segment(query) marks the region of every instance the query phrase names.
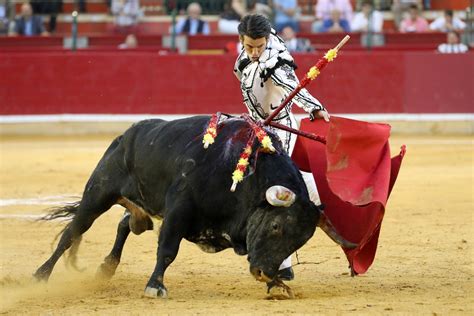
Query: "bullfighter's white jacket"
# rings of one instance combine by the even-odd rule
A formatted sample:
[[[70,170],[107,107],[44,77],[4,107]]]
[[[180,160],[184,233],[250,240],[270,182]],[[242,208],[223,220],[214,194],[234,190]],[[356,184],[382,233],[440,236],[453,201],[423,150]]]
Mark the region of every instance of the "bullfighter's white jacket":
[[[296,66],[292,57],[289,53],[282,39],[272,30],[268,40],[266,48],[257,62],[252,62],[243,48],[236,61],[234,68],[234,73],[240,81],[243,100],[251,116],[256,120],[263,120],[271,114],[286,98],[297,86],[299,83],[294,70]],[[296,120],[291,111],[293,103],[300,107],[311,115],[314,110],[325,110],[321,103],[309,93],[306,89],[302,89],[274,119],[275,122],[294,128],[298,128]],[[281,140],[286,151],[291,155],[296,139],[296,135],[280,130],[276,130]]]

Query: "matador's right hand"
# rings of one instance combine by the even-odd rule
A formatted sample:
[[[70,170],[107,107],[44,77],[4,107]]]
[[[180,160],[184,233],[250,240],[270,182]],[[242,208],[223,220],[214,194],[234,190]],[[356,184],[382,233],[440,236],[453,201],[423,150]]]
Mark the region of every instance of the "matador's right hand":
[[[323,119],[327,122],[329,122],[330,117],[329,113],[325,110],[315,110],[311,113],[310,114],[310,121],[314,121],[316,119]]]

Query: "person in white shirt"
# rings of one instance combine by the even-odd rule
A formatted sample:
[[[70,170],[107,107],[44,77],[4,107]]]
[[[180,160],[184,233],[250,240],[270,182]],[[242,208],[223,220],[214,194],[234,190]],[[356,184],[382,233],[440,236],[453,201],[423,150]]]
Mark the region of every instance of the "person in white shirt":
[[[179,21],[176,25],[176,33],[180,34],[197,35],[195,34],[209,35],[210,31],[209,24],[201,19],[201,14],[202,10],[200,4],[196,2],[192,2],[187,8],[188,17]]]
[[[465,23],[460,19],[456,17],[454,17],[453,12],[452,10],[445,10],[443,16],[439,17],[432,22],[429,26],[430,30],[442,32],[455,31],[460,31],[465,29],[466,27],[466,23]]]
[[[378,33],[382,32],[383,26],[383,15],[380,11],[373,10],[372,1],[366,0],[362,4],[361,11],[355,14],[351,22],[351,32],[373,32]]]
[[[116,31],[120,33],[131,33],[138,24],[138,21],[142,14],[142,12],[140,8],[140,4],[139,0],[112,0],[111,7],[111,11],[114,17]]]
[[[218,26],[218,32],[222,34],[238,34],[238,26],[242,17],[247,14],[246,4],[246,0],[226,0],[224,4],[224,10],[221,14],[219,18],[217,28]]]
[[[8,20],[8,16],[7,9],[8,9],[6,0],[0,0],[0,35],[8,32],[8,27],[9,23]]]
[[[234,68],[235,75],[239,79],[244,102],[252,118],[259,121],[265,120],[297,86],[299,83],[294,70],[296,66],[283,41],[272,28],[268,19],[261,14],[246,15],[241,21],[238,27],[239,35],[243,48],[236,61]],[[307,112],[311,119],[321,118],[329,122],[329,114],[319,101],[310,94],[306,89],[302,89],[286,107],[275,117],[273,121],[292,128],[298,128],[296,120],[291,110],[294,103]],[[317,205],[321,204],[315,181],[311,173],[301,172],[307,187],[311,201]],[[291,156],[296,140],[296,135],[280,129],[275,131],[278,135],[287,154]],[[294,276],[291,266],[291,255],[281,265],[277,276],[283,280],[292,280]]]
[[[468,47],[464,44],[463,43],[459,43],[459,38],[458,34],[454,31],[449,31],[447,34],[447,43],[440,44],[438,47],[438,52],[446,54],[459,53],[465,53],[468,51]]]

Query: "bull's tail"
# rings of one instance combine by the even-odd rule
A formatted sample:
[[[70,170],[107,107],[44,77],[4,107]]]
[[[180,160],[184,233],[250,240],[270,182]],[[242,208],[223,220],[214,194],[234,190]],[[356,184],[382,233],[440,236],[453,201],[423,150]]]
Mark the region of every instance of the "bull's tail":
[[[48,214],[40,218],[40,220],[45,221],[54,220],[56,219],[63,218],[66,220],[70,220],[74,217],[77,212],[78,208],[80,204],[80,200],[76,202],[70,203],[63,206],[51,208],[48,210]]]
[[[51,244],[52,249],[58,239],[71,224],[70,220],[71,221],[77,213],[81,200],[76,202],[70,203],[62,206],[50,208],[47,214],[39,219],[41,221],[48,221],[60,219],[64,220],[69,222],[55,237]],[[76,270],[83,271],[83,269],[80,269],[77,265],[77,254],[82,239],[82,235],[74,241],[69,250],[65,262],[68,267],[70,266]]]
[[[321,228],[332,240],[344,248],[351,249],[355,249],[358,245],[349,241],[348,241],[341,236],[334,227],[330,221],[326,216],[323,211],[320,211],[320,217],[317,226]]]

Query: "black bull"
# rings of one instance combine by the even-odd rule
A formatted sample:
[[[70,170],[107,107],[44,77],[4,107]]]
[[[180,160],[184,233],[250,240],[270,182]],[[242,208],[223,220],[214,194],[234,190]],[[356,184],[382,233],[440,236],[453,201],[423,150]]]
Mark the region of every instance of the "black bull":
[[[276,153],[260,153],[258,141],[253,144],[255,154],[250,158],[249,175],[238,186],[235,192],[229,191],[232,181],[231,176],[251,130],[247,122],[239,119],[225,121],[214,144],[207,149],[203,148],[202,137],[210,117],[200,116],[172,121],[148,120],[137,123],[113,141],[98,164],[85,187],[82,200],[76,204],[59,208],[49,216],[50,219],[73,214],[73,220],[67,225],[53,254],[35,273],[36,278],[42,280],[48,279],[57,261],[66,250],[80,241],[81,235],[89,229],[96,218],[116,204],[122,205],[127,211],[118,228],[116,240],[113,249],[99,269],[102,275],[111,277],[119,264],[123,246],[130,231],[139,234],[154,227],[150,217],[163,218],[159,236],[156,266],[146,286],[146,295],[166,297],[167,293],[163,280],[165,269],[175,260],[182,238],[199,245],[203,250],[217,252],[230,247],[239,255],[248,254],[251,272],[258,280],[267,281],[275,280],[279,266],[283,260],[305,244],[313,235],[317,224],[337,242],[348,247],[354,246],[338,236],[326,220],[324,214],[310,201],[306,187],[299,171],[274,135],[270,133]]]

